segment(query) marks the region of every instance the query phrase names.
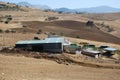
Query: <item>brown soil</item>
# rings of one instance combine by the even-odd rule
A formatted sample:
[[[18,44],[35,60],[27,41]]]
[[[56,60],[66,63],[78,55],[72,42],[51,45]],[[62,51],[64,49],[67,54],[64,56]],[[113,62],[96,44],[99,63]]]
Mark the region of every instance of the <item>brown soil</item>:
[[[120,76],[120,70],[118,69],[108,69],[85,67],[78,65],[67,65],[59,64],[53,61],[44,59],[38,59],[28,58],[21,56],[18,57],[14,56],[5,56],[0,54],[0,80],[102,80],[119,80]]]
[[[70,65],[70,64],[83,66],[87,67],[100,68],[115,69],[120,69],[119,62],[120,64],[120,60],[111,59],[111,61],[107,61],[107,60],[105,61],[101,59],[97,59],[90,57],[84,55],[80,56],[71,55],[66,53],[62,54],[59,54],[55,53],[57,54],[53,53],[55,54],[51,53],[53,54],[48,53],[44,53],[34,52],[24,51],[19,49],[9,48],[3,48],[0,52],[2,53],[0,54],[8,55],[12,55],[19,56],[17,55],[22,56],[29,57],[39,59],[45,59],[54,61],[60,64]],[[108,63],[110,64],[107,64]]]
[[[80,36],[80,38],[89,40],[93,40],[98,41],[111,43],[120,44],[120,38],[115,37],[109,34],[103,32],[96,27],[94,25],[91,29],[91,27],[87,27],[85,23],[76,21],[66,20],[65,21],[61,21],[45,22],[34,21],[30,22],[24,22],[22,23],[28,27],[26,28],[28,32],[36,32],[39,30],[37,29],[42,29],[43,32],[54,32],[59,35],[62,31],[64,33],[64,37],[65,36],[73,37]],[[16,30],[20,31],[24,30],[22,28],[20,29],[17,28]]]

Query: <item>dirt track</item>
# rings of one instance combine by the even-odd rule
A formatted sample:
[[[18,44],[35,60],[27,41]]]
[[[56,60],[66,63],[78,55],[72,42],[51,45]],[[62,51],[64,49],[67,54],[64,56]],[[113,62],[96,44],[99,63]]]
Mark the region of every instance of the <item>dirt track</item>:
[[[118,69],[104,69],[94,68],[86,67],[75,65],[67,65],[59,64],[53,61],[42,59],[38,59],[28,58],[21,56],[17,57],[13,56],[6,56],[0,55],[0,79],[7,80],[119,80],[120,76],[120,70]]]

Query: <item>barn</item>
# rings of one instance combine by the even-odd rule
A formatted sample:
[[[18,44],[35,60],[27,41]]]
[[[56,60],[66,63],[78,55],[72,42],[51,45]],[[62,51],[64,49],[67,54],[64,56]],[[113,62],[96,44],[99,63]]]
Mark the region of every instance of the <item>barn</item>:
[[[61,53],[63,50],[63,48],[64,38],[47,38],[44,40],[33,40],[19,41],[15,44],[15,48],[20,48],[21,49],[34,51],[43,52],[57,52]]]

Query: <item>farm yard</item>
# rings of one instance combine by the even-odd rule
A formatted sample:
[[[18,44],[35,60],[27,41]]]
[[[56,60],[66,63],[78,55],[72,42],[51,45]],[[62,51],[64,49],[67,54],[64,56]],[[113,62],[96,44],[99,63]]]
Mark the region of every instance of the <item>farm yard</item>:
[[[28,6],[19,6],[15,4],[0,2],[0,80],[120,80],[120,37],[119,32],[120,13],[91,14],[83,13],[62,13],[49,10],[42,10],[26,7]]]
[[[110,69],[98,68],[86,67],[78,65],[69,65],[59,64],[53,61],[45,59],[40,59],[28,58],[21,56],[18,57],[14,56],[5,56],[0,54],[0,80],[94,80],[92,79],[100,80],[119,80],[120,76],[120,70],[118,69]]]
[[[104,80],[118,80],[120,72],[119,70],[120,68],[119,62],[116,62],[116,60],[105,60],[108,58],[104,59],[97,59],[83,55],[78,55],[65,53],[61,54],[52,54],[48,53],[32,52],[19,50],[13,49],[9,49],[5,48],[1,50],[0,55],[0,79],[3,80],[16,80],[14,79],[21,80],[57,80],[64,80],[62,79],[69,80],[90,80],[96,79],[99,80],[103,79]],[[21,39],[26,39],[27,37],[25,36],[26,38],[18,38]],[[77,43],[79,39],[76,39],[76,41]],[[46,36],[41,36],[44,37]],[[21,35],[20,33],[19,35]],[[114,76],[113,74],[114,72]],[[13,43],[14,45],[14,42]]]

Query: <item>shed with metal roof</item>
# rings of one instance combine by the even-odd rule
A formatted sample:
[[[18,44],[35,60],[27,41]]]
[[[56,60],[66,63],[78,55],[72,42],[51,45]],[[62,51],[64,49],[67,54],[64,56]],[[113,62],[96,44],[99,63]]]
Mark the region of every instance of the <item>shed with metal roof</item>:
[[[19,41],[16,43],[15,48],[19,48],[24,49],[35,51],[46,52],[62,52],[63,50],[63,46],[64,38],[47,38],[44,40],[33,40]]]

